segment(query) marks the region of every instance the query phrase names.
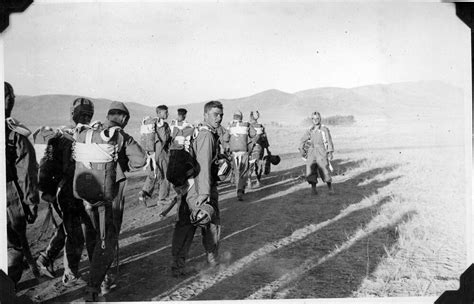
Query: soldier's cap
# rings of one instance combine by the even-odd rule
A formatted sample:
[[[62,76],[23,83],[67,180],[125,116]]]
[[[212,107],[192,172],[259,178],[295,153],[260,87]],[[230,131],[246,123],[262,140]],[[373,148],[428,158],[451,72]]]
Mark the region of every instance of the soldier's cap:
[[[242,117],[242,112],[238,110],[234,112],[233,117],[235,119],[242,119],[243,115]]]
[[[13,96],[14,95],[14,91],[13,88],[10,83],[6,82],[4,82],[4,93],[5,95],[3,96],[7,96],[9,95]]]
[[[178,108],[177,111],[178,115],[185,115],[187,114],[187,110],[183,108]]]
[[[160,105],[156,107],[156,112],[157,112],[161,110],[168,110],[168,107],[165,105]]]
[[[123,102],[113,101],[110,106],[108,111],[108,115],[111,111],[118,111],[122,112],[128,116],[129,118],[130,116],[130,114],[128,109]]]

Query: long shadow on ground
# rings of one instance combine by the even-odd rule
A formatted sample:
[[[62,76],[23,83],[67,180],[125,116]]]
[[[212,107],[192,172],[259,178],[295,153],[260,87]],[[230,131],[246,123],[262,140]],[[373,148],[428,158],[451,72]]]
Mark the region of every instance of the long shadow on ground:
[[[393,170],[395,166],[372,169],[358,175],[344,182],[339,183],[337,187],[338,195],[328,196],[324,191],[317,197],[310,196],[310,189],[302,186],[302,181],[291,178],[299,175],[302,167],[298,167],[273,173],[266,181],[269,185],[265,188],[246,194],[246,202],[237,202],[234,197],[220,201],[220,206],[228,209],[221,214],[222,228],[221,256],[225,259],[222,263],[229,264],[248,255],[266,244],[286,237],[294,231],[310,224],[317,224],[336,217],[347,206],[358,203],[365,198],[377,193],[378,189],[387,186],[394,178],[373,181],[363,186],[358,186],[359,180],[369,180],[376,176]],[[123,233],[122,238],[142,234],[144,238],[120,249],[121,260],[129,260],[120,269],[119,288],[107,296],[108,301],[133,300],[149,300],[183,282],[184,278],[172,278],[169,269],[171,259],[170,244],[172,231],[171,220],[149,224]],[[322,255],[325,249],[338,244],[347,234],[330,234],[329,226],[314,234],[320,242],[314,242],[315,246],[301,250],[300,259],[319,251]],[[351,220],[347,219],[335,222],[330,225],[335,231],[345,231],[349,234],[356,228],[356,224],[373,211],[365,210],[351,216]],[[195,240],[189,254],[189,266],[199,269],[205,266],[202,247],[199,233],[196,233]],[[82,295],[83,290],[76,290],[52,299],[54,301],[69,301]],[[277,252],[283,252],[294,246],[293,251],[298,252],[313,235],[305,238]],[[222,299],[224,294],[230,294],[234,289],[223,288],[223,282],[217,286],[222,286],[216,293],[215,298]],[[230,298],[245,298],[252,290],[245,288]],[[214,298],[213,287],[201,294],[206,299]],[[279,197],[269,200],[264,197],[286,191],[288,192]],[[234,278],[248,279],[245,269]],[[263,277],[259,285],[266,284],[272,277]],[[281,181],[281,176],[287,176],[288,181]],[[346,166],[355,166],[357,163],[350,163]]]

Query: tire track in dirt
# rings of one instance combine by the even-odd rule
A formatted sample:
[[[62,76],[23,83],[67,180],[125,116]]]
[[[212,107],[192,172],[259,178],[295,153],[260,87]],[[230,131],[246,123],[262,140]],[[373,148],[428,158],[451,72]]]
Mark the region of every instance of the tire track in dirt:
[[[311,224],[295,231],[289,236],[273,242],[268,243],[259,249],[254,251],[248,255],[238,260],[228,267],[222,267],[213,274],[212,270],[201,274],[198,280],[177,289],[174,288],[152,299],[152,301],[189,300],[218,283],[229,277],[233,276],[237,274],[253,262],[260,258],[288,245],[303,239],[323,228],[348,216],[352,213],[363,208],[375,204],[368,200],[364,200],[357,204],[349,206],[343,210],[336,216],[323,222],[316,224]]]

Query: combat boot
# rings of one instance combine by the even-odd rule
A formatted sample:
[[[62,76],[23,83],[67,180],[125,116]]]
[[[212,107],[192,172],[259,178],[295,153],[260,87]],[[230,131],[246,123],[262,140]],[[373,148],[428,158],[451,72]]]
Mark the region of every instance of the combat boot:
[[[42,251],[36,261],[37,266],[41,269],[38,269],[45,275],[49,277],[54,279],[55,277],[54,265],[54,261],[50,260]]]
[[[108,294],[112,289],[116,287],[115,283],[114,285],[114,280],[112,275],[108,274],[106,274],[102,283],[101,284],[101,294],[104,295]]]
[[[329,195],[334,195],[335,193],[334,189],[333,188],[332,183],[328,182],[328,184],[327,182],[328,188],[329,192],[328,190]]]
[[[66,272],[66,270],[63,275],[62,280],[63,286],[68,287],[73,286],[77,284],[80,278],[79,276],[74,274],[70,272]]]
[[[87,302],[102,302],[106,299],[103,297],[99,296],[99,291],[94,288],[88,286],[87,288],[86,286],[86,291],[87,293],[84,299],[86,303]]]
[[[142,190],[141,190],[138,195],[139,202],[145,206],[145,207],[149,207],[147,205],[147,198],[151,196],[150,195],[144,191]]]
[[[244,190],[239,189],[238,191],[237,189],[237,195],[238,201],[243,201],[243,198]]]
[[[311,184],[312,189],[312,193],[313,195],[317,195],[318,193],[316,188],[316,184]]]

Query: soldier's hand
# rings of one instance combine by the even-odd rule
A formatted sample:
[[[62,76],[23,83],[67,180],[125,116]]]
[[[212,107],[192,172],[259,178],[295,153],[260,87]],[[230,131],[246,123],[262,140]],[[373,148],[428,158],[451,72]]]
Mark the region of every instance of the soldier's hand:
[[[208,201],[209,197],[209,195],[199,195],[196,203],[197,206],[201,206],[203,204]]]
[[[34,205],[31,212],[28,214],[26,219],[29,224],[33,224],[35,221],[37,217],[38,205]]]
[[[328,158],[330,161],[333,160],[333,152],[328,152]]]

